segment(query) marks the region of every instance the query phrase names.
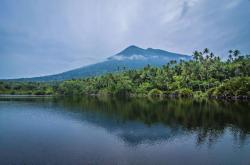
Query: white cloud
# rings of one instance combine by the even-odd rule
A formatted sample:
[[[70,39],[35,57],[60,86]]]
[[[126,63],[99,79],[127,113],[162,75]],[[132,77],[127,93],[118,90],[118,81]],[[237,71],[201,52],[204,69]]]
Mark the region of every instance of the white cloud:
[[[144,60],[148,59],[148,58],[142,55],[139,55],[135,54],[130,56],[117,55],[113,56],[110,58],[109,59],[121,61],[124,60]]]

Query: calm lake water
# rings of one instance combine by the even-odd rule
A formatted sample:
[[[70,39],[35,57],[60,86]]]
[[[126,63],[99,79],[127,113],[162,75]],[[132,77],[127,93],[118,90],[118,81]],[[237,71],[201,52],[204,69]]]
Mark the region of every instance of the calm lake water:
[[[173,100],[161,101],[142,99],[129,99],[124,100],[101,98],[2,98],[0,100],[0,165],[11,164],[75,164],[169,164],[250,164],[250,102],[240,102],[180,100]]]

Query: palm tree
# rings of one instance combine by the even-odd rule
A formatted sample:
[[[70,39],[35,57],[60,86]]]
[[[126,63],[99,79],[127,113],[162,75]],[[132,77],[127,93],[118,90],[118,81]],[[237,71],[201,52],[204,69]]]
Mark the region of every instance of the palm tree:
[[[232,55],[234,51],[230,49],[228,52],[229,56],[228,54],[228,59],[229,63],[231,61],[233,61],[233,55]]]
[[[232,59],[232,54],[229,54],[229,61],[232,61],[233,57]]]
[[[228,51],[229,55],[228,56],[229,60],[227,61],[232,61],[233,58],[232,57],[233,50],[230,50]]]
[[[240,55],[240,51],[238,50],[234,50],[233,54],[235,58],[239,56]]]
[[[194,51],[193,56],[193,58],[196,60],[194,61],[198,61],[200,54],[198,51]]]
[[[211,60],[214,56],[214,53],[211,52],[210,55]]]
[[[202,62],[204,58],[203,59],[202,52],[199,52],[199,61]]]
[[[210,52],[208,48],[205,48],[203,52],[203,54],[208,54]]]
[[[173,65],[177,63],[177,61],[175,60],[171,60],[170,63],[170,65]]]

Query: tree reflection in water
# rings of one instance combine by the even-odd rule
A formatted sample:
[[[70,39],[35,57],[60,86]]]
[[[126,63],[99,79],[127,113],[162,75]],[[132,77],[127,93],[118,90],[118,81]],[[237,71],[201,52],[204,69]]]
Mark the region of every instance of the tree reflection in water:
[[[104,114],[106,116],[112,117],[119,121],[124,123],[134,121],[141,122],[150,127],[155,127],[160,124],[165,125],[171,132],[167,133],[169,137],[175,133],[185,132],[186,133],[195,132],[197,136],[196,138],[197,145],[207,144],[210,146],[217,141],[220,136],[224,135],[225,131],[230,131],[234,136],[235,143],[239,145],[243,144],[250,132],[250,106],[249,102],[237,101],[230,101],[200,100],[187,99],[183,100],[167,100],[133,99],[102,98],[85,97],[83,98],[73,98],[55,99],[61,104],[66,107],[77,107],[84,111],[92,111]]]
[[[228,131],[233,135],[235,145],[243,146],[246,140],[249,139],[250,129],[250,103],[246,101],[227,101],[205,100],[183,99],[156,100],[131,98],[123,99],[101,97],[103,98],[91,97],[78,97],[74,98],[64,97],[62,98],[44,98],[36,99],[37,102],[48,102],[49,99],[54,106],[61,106],[67,111],[84,115],[80,115],[79,119],[86,120],[106,129],[110,132],[117,135],[125,142],[131,145],[136,145],[147,142],[148,143],[152,143],[163,140],[170,140],[185,134],[195,134],[197,147],[206,144],[210,147],[221,137]],[[30,100],[35,101],[31,98],[27,98],[26,101]],[[9,98],[13,100],[18,100],[18,98]]]

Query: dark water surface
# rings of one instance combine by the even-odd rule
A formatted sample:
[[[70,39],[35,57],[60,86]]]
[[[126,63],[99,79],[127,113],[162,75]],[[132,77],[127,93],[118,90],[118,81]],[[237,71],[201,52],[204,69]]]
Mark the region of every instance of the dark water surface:
[[[74,164],[168,164],[250,164],[250,102],[237,102],[233,101],[227,102],[184,100],[155,101],[144,99],[135,99],[125,100],[97,98],[2,98],[0,100],[0,164]]]

